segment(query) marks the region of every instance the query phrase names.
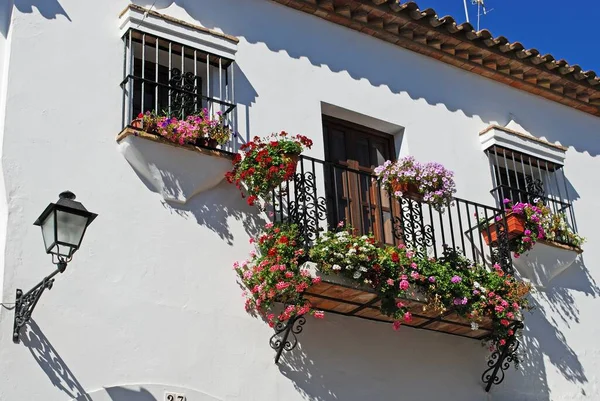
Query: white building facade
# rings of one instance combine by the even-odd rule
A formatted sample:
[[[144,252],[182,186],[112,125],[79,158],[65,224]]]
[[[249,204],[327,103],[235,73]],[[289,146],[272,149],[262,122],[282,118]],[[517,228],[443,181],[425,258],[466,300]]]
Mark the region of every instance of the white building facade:
[[[0,347],[0,400],[164,401],[181,394],[187,401],[216,400],[588,400],[600,400],[599,248],[597,203],[600,163],[600,85],[594,75],[480,34],[416,8],[379,0],[342,1],[182,0],[84,2],[79,0],[5,0],[0,6],[0,122],[3,192],[0,201],[1,272]],[[167,145],[153,139],[128,134],[127,127],[137,112],[174,106],[183,100],[169,93],[169,85],[184,85],[188,77],[199,90],[190,107],[209,107],[226,112],[227,120],[239,134],[223,150],[234,151],[250,138],[284,130],[309,136],[315,143],[300,165],[314,175],[314,197],[324,199],[303,210],[308,217],[321,210],[314,228],[345,217],[332,195],[323,161],[360,168],[405,155],[440,163],[454,171],[459,202],[444,218],[463,219],[458,233],[447,235],[470,256],[483,252],[479,238],[464,245],[471,222],[466,213],[499,207],[498,201],[507,196],[530,198],[532,181],[539,180],[552,206],[564,211],[570,224],[587,240],[571,265],[549,267],[555,254],[541,252],[536,262],[549,264],[544,272],[517,271],[537,286],[531,295],[535,310],[525,314],[520,370],[507,369],[503,382],[486,392],[482,378],[488,353],[476,339],[405,327],[396,333],[389,324],[328,312],[323,320],[308,318],[294,348],[274,364],[275,350],[268,345],[274,329],[246,312],[233,263],[246,258],[252,246],[248,242],[273,216],[247,205],[236,188],[223,179],[232,162],[228,154]],[[15,290],[28,290],[54,269],[34,222],[42,210],[67,188],[98,217],[87,231],[81,247],[51,290],[43,293],[29,323],[20,330],[20,343],[13,343]],[[426,212],[421,222],[438,233],[449,224]],[[380,206],[382,220],[393,220],[394,211]],[[178,83],[171,81],[176,67],[184,76]],[[383,224],[381,237],[386,239],[392,230]]]

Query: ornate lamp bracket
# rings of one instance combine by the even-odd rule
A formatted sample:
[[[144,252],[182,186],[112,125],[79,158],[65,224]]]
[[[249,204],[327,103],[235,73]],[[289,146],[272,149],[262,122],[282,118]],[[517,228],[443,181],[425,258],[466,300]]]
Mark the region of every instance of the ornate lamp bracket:
[[[482,375],[482,381],[486,384],[485,391],[488,393],[492,385],[498,385],[503,382],[505,375],[505,371],[510,367],[510,363],[514,361],[516,353],[520,345],[520,341],[516,337],[517,330],[522,329],[524,326],[522,322],[514,322],[511,326],[511,328],[515,334],[508,339],[504,345],[496,344],[496,349],[491,355],[488,361],[488,369],[486,369]]]
[[[269,343],[272,349],[276,350],[277,352],[275,359],[275,363],[278,364],[282,353],[285,349],[286,352],[292,351],[296,347],[298,342],[296,334],[302,333],[303,326],[306,322],[306,318],[302,315],[298,316],[295,316],[289,319],[286,323],[280,322],[275,325],[275,334],[270,339]]]
[[[41,296],[46,289],[50,290],[52,288],[54,281],[54,276],[65,271],[68,262],[60,261],[57,264],[57,269],[51,274],[46,277],[39,283],[26,293],[25,293],[20,289],[16,289],[15,313],[13,331],[13,342],[18,343],[21,328],[28,322]]]

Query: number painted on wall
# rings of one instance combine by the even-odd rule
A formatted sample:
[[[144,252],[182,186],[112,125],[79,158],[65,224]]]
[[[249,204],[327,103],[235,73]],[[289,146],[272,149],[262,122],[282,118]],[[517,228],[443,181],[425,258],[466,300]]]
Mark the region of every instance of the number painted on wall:
[[[186,401],[186,397],[185,394],[175,393],[167,392],[166,391],[164,400],[167,401]]]

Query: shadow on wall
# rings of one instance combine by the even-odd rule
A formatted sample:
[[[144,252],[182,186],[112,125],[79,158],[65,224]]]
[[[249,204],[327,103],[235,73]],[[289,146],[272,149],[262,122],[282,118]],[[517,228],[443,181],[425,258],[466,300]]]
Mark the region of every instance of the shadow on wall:
[[[69,16],[58,0],[14,0],[15,7],[22,13],[33,13],[34,6],[44,18],[49,19],[55,19],[59,16],[64,16],[68,21],[72,21]]]
[[[397,94],[405,93],[414,100],[422,99],[432,106],[442,105],[451,112],[461,112],[470,117],[478,116],[485,125],[493,123],[507,124],[511,113],[522,118],[521,124],[535,136],[545,136],[550,142],[559,141],[564,145],[595,156],[600,155],[600,141],[590,141],[589,137],[598,130],[598,118],[579,112],[580,119],[576,121],[571,118],[577,111],[538,97],[539,102],[531,102],[532,96],[509,87],[458,69],[440,64],[429,58],[412,54],[381,40],[362,35],[362,40],[357,40],[359,34],[320,19],[289,8],[261,0],[205,0],[193,2],[182,0],[156,0],[154,8],[160,10],[175,4],[184,9],[194,19],[208,28],[217,28],[228,34],[243,38],[251,44],[265,44],[273,53],[284,53],[295,59],[307,60],[314,66],[328,69],[336,73],[346,73],[356,80],[366,80],[374,87],[384,87]],[[402,65],[411,64],[413,74],[402,74]],[[137,4],[148,7],[153,3],[146,0],[132,0]],[[408,119],[412,110],[406,110]],[[542,101],[548,107],[540,107]],[[331,34],[335,28],[337,34]],[[476,85],[477,80],[483,84]]]
[[[247,235],[251,237],[256,237],[263,227],[266,222],[263,215],[262,217],[257,208],[248,206],[235,186],[224,181],[217,186],[208,191],[199,194],[195,196],[183,205],[162,201],[163,206],[168,210],[186,219],[193,218],[198,224],[208,228],[229,244],[233,245],[234,239],[229,220],[233,219],[241,223]]]
[[[30,320],[26,327],[24,335],[21,336],[21,341],[29,350],[36,361],[50,380],[52,384],[71,398],[76,398],[81,401],[91,401],[91,398],[87,397],[83,388],[67,365],[45,336],[34,320]]]

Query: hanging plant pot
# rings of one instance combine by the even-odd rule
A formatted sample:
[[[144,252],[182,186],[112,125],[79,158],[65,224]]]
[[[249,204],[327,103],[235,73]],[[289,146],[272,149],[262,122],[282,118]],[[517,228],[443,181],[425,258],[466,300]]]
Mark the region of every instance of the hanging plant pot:
[[[525,220],[523,216],[511,213],[506,215],[506,227],[508,234],[508,238],[509,240],[517,237],[523,235],[525,228]],[[502,226],[498,224],[500,222],[494,222],[486,228],[480,227],[480,230],[486,244],[487,245],[497,246],[498,234],[499,232],[505,230]]]
[[[406,197],[418,201],[423,201],[423,195],[419,191],[418,187],[412,183],[402,182],[395,180],[390,183],[395,194],[398,191],[402,192],[402,197]]]
[[[294,167],[294,171],[299,161],[299,154],[292,153],[288,153],[283,155],[283,158],[286,163],[293,163]]]
[[[217,148],[218,144],[217,140],[210,138],[208,140],[208,147],[213,148]]]
[[[521,277],[529,281],[537,287],[545,287],[555,277],[571,266],[582,252],[580,248],[569,246],[546,240],[539,240],[531,250],[523,254],[518,258],[513,258],[513,264],[519,273]]]

